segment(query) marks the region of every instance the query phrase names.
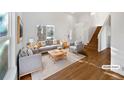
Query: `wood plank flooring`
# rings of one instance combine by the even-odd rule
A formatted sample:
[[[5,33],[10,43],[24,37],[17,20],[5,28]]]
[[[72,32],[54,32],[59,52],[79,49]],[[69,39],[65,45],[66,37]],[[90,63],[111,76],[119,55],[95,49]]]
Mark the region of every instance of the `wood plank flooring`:
[[[124,79],[124,77],[118,74],[108,70],[105,70],[101,69],[102,64],[110,64],[110,49],[107,49],[103,51],[104,52],[99,53],[92,51],[92,52],[90,51],[89,55],[85,58],[69,66],[62,70],[47,78],[45,79],[48,80],[120,80]],[[21,80],[31,80],[31,75],[29,75],[31,74],[27,75],[21,78]],[[93,52],[95,53],[92,53]]]
[[[46,80],[123,80],[124,78],[124,76],[122,76],[116,73],[109,70],[104,70],[100,67],[104,64],[104,65],[107,64],[107,65],[110,64],[111,60],[110,57],[111,59],[111,50],[110,48],[106,49],[103,51],[99,53],[97,50],[98,46],[98,42],[97,37],[99,32],[101,28],[102,27],[98,27],[96,30],[96,31],[93,36],[93,37],[90,42],[86,47],[85,45],[84,51],[87,56],[88,57],[86,57],[71,65],[60,71],[45,79]],[[23,77],[22,76],[21,80],[31,80],[31,75],[27,75]]]
[[[110,63],[110,58],[108,57],[110,52],[110,49],[108,49],[104,50],[102,53],[98,54],[100,53],[92,55],[92,58],[90,54],[88,57],[87,57],[73,64],[62,70],[47,78],[45,79],[48,80],[119,80],[124,79],[124,77],[118,74],[108,70],[104,70],[101,68],[102,64],[106,64]],[[100,62],[101,62],[101,64],[97,63]]]
[[[104,65],[109,65],[111,61],[111,50],[110,48],[103,50],[105,51],[99,52],[97,51],[98,47],[98,41],[97,37],[102,27],[100,26],[98,26],[91,40],[87,46],[85,46],[84,50],[83,50],[87,56],[83,59],[75,63],[70,66],[69,66],[61,71],[58,72],[51,76],[45,79],[48,80],[113,80],[124,79],[124,77],[118,74],[108,70],[104,70],[101,68],[103,64]]]
[[[29,74],[27,75],[23,76],[19,79],[22,80],[32,80],[31,74]]]

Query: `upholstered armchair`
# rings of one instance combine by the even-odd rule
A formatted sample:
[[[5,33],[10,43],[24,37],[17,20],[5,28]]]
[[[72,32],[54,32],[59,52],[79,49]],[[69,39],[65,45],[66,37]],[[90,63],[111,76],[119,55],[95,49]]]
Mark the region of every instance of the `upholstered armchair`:
[[[74,53],[82,53],[82,52],[84,48],[84,44],[81,42],[75,42],[75,43],[70,45],[69,50]]]

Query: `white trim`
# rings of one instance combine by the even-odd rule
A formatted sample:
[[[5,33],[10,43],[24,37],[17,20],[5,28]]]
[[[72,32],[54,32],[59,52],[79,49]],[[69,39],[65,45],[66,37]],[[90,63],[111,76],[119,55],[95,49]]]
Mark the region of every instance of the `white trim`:
[[[11,13],[8,13],[8,30],[9,42],[10,40],[8,50],[9,50],[8,53],[9,51],[8,56],[9,54],[8,59],[8,70],[9,70],[11,63],[11,30],[12,32],[11,27]]]
[[[10,38],[10,36],[2,36],[4,37],[0,37],[0,42],[7,40],[11,39]]]
[[[16,52],[15,54],[16,48],[15,49],[16,39],[15,40],[16,33],[15,35],[16,27],[16,18],[15,13],[9,13],[9,29],[10,31],[9,35],[11,35],[10,40],[10,48],[9,46],[10,50],[9,57],[10,55],[9,60],[10,60],[8,66],[8,70],[4,78],[4,80],[12,80],[16,79],[17,75],[16,61]]]
[[[100,32],[99,33],[97,37],[98,41],[98,52],[100,52],[107,48],[111,47],[110,46],[109,44],[111,42],[108,41],[109,37],[110,29],[111,31],[110,26],[110,22],[109,24],[110,20],[110,16],[109,14],[106,18],[106,19],[102,27]],[[103,39],[103,35],[104,37],[104,42]],[[109,31],[108,29],[109,26]],[[102,45],[105,44],[107,45]],[[105,42],[105,40],[106,40],[106,41]],[[109,42],[109,43],[108,43],[108,42]]]
[[[7,13],[8,17],[8,28],[7,26],[8,30],[7,35],[5,36],[0,37],[0,42],[5,42],[3,41],[9,40],[8,51],[8,57],[7,55],[8,59],[8,66],[7,64],[8,68],[6,74],[8,73],[10,67],[11,61],[11,53],[10,55],[11,51],[11,44],[10,46],[11,42],[10,44],[11,40],[11,28],[10,30],[11,25],[10,27],[11,23],[9,22],[11,22],[11,18],[9,17],[11,17],[10,13]],[[6,76],[5,74],[4,79]]]
[[[16,64],[15,60],[16,62],[16,52],[15,54],[16,49],[15,46],[16,42],[15,35],[16,37],[15,31],[16,33],[16,18],[15,13],[11,13],[11,22],[10,20],[11,24],[10,22],[11,26],[11,42],[10,40],[11,44],[11,66],[9,67],[13,68],[11,67],[15,67],[15,62]]]
[[[17,73],[16,69],[18,68],[12,68],[8,70],[4,78],[4,80],[16,80],[17,79],[17,75],[16,77]]]

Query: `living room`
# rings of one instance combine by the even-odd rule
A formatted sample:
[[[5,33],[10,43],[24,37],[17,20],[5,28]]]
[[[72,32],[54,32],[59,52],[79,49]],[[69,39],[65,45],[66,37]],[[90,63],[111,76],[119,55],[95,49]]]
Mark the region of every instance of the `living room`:
[[[82,62],[81,59],[87,58],[87,54],[84,50],[84,46],[85,48],[89,44],[97,29],[97,27],[102,26],[104,25],[109,15],[109,13],[105,12],[101,12],[97,13],[93,12],[16,12],[14,13],[10,13],[10,15],[12,19],[10,20],[12,24],[11,29],[13,30],[12,35],[12,45],[14,45],[12,48],[14,54],[12,56],[12,60],[17,63],[17,71],[18,79],[22,79],[26,77],[28,75],[30,75],[31,79],[36,80],[40,80],[45,79],[52,75],[77,62],[77,61]],[[101,51],[109,47],[105,45],[107,42],[105,43],[106,37],[105,33],[101,33],[104,35],[102,36],[103,40],[102,41],[100,37],[100,41],[98,48],[96,48],[96,51]],[[14,62],[12,67],[14,67],[11,72],[16,73],[14,69],[15,67],[16,69],[16,65]],[[102,46],[102,42],[104,42],[104,45],[103,45]],[[94,45],[97,46],[97,44]],[[101,31],[104,32],[106,31]]]
[[[36,92],[55,93],[62,93],[67,92],[76,93],[74,92],[80,93],[84,92],[89,93],[97,93],[101,92],[103,93],[107,92],[112,93],[123,92],[124,68],[124,9],[123,0],[29,0],[1,0],[0,7],[0,82],[0,92],[3,93],[10,93],[8,92],[17,93],[18,91],[21,93],[25,92],[32,93]]]
[[[70,43],[72,43],[76,41],[81,41],[86,45],[89,41],[91,38],[93,34],[94,29],[95,31],[95,25],[91,22],[93,22],[93,19],[90,13],[32,13],[28,12],[26,13],[21,13],[22,15],[23,24],[24,29],[23,38],[21,42],[22,46],[27,46],[27,43],[32,42],[38,43],[36,42],[39,41],[45,41],[50,38],[51,39],[56,43],[57,42],[59,46],[56,46],[56,44],[52,45],[52,47],[48,46],[47,47],[46,49],[45,46],[43,50],[43,48],[44,44],[40,45],[40,48],[42,45],[42,48],[36,51],[37,45],[33,45],[36,47],[34,52],[36,53],[44,52],[48,52],[49,54],[49,50],[56,49],[57,47],[60,48],[68,48]],[[70,63],[65,65],[60,62],[56,62],[56,64],[59,63],[62,65],[54,67],[55,64],[52,64],[54,65],[50,67],[46,67],[46,69],[51,68],[49,71],[52,71],[53,68],[55,68],[57,69],[50,73],[53,73],[54,73],[71,64],[73,63]],[[71,62],[75,62],[81,59],[81,58],[85,56],[79,57],[81,56],[73,57],[77,55],[76,54],[74,55],[70,54],[71,56],[68,57],[68,62],[63,62],[66,63]],[[49,35],[48,31],[44,31],[48,29],[51,28],[52,32],[49,32],[53,34],[52,35],[51,37],[45,35]],[[43,35],[40,35],[43,27]],[[35,77],[38,75],[35,75],[36,73],[31,75]],[[46,73],[44,74],[49,73],[44,71],[45,72],[40,72],[43,73],[41,74]],[[35,79],[41,79],[41,76],[39,76],[39,77]],[[38,28],[41,31],[39,32],[38,33]],[[82,32],[82,27],[84,28]],[[46,59],[50,59],[48,58],[45,59],[46,62]],[[81,35],[84,34],[84,36]],[[48,75],[50,76],[52,74]],[[53,44],[52,41],[51,43]],[[43,56],[42,59],[43,61]],[[52,63],[54,62],[49,62]],[[67,54],[69,55],[69,53]],[[23,76],[22,74],[21,76]],[[49,44],[49,41],[48,42]],[[73,49],[72,50],[73,52]],[[75,61],[72,61],[73,60]],[[63,67],[60,67],[61,66]],[[46,78],[46,75],[45,76]]]
[[[21,68],[23,69],[21,74],[21,77],[28,74],[32,72],[36,72],[31,74],[34,80],[35,79],[44,79],[53,74],[59,71],[77,61],[78,61],[86,56],[84,51],[82,52],[83,49],[85,45],[87,45],[90,41],[95,31],[97,26],[100,26],[104,24],[104,22],[109,14],[110,13],[100,13],[80,12],[76,12],[78,13],[70,12],[64,12],[60,13],[52,12],[40,12],[42,13],[36,12],[27,12],[23,13],[19,13],[21,19],[23,23],[23,37],[19,44],[19,46],[23,47],[27,47],[32,48],[33,46],[33,53],[37,54],[40,53],[44,53],[48,52],[49,56],[50,55],[52,54],[48,51],[55,49],[61,49],[61,48],[65,50],[66,48],[66,52],[64,51],[66,53],[68,54],[68,60],[65,61],[68,61],[63,63],[66,63],[71,62],[67,65],[68,64],[61,64],[62,62],[54,62],[55,60],[52,62],[47,63],[49,64],[45,69],[51,68],[48,72],[42,71],[38,72],[38,70],[36,73],[37,68],[39,71],[39,67],[40,65],[36,68],[32,70],[27,72],[23,72],[26,67],[25,68],[26,64],[21,64],[24,65],[25,65],[24,67],[20,66],[20,70]],[[75,45],[73,44],[77,42],[82,42],[82,48],[78,51],[82,55],[78,55],[76,49],[73,49],[76,47],[70,47],[70,44]],[[51,65],[49,63],[59,63],[60,66],[55,66],[55,64]],[[45,61],[50,58],[46,57],[44,60],[43,58],[38,60],[43,60]],[[50,61],[53,59],[59,59],[59,57],[58,58],[52,56],[53,58],[48,61]],[[46,62],[42,64],[41,70],[43,70],[44,66],[42,65],[46,63]],[[61,59],[66,56],[64,56],[62,54],[60,58]],[[44,46],[44,44],[46,42],[49,44]],[[33,63],[29,63],[29,64],[33,64],[34,62]],[[42,41],[42,45],[41,43],[40,41]],[[75,52],[72,54],[70,53]],[[32,45],[30,44],[33,43]]]

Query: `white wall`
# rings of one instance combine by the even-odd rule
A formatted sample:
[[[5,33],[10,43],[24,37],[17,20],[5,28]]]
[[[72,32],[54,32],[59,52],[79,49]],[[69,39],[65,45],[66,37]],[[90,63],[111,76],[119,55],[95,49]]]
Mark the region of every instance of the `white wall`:
[[[24,35],[25,38],[24,38],[26,42],[27,42],[30,37],[34,37],[35,40],[37,40],[37,32],[36,25],[40,25],[39,24],[43,25],[47,24],[51,25],[55,25],[56,30],[55,33],[55,38],[58,39],[67,39],[67,35],[73,24],[73,20],[72,16],[69,15],[65,13],[53,13],[55,12],[49,13],[51,12],[47,13],[41,12],[36,13],[32,12],[29,13],[28,11],[27,13],[23,13],[24,29],[24,33],[25,37]]]
[[[111,64],[114,65],[120,65],[121,67],[121,68],[117,70],[112,70],[119,73],[123,75],[124,75],[124,42],[123,44],[124,40],[124,13],[112,13],[111,16],[111,30],[112,28],[111,33],[112,37],[111,38],[111,50],[112,48],[111,53]]]
[[[84,44],[87,44],[91,39],[96,27],[94,23],[94,16],[92,16],[91,17],[90,12],[81,12],[83,13],[79,12],[81,13],[75,13],[77,14],[73,15],[75,19],[75,24],[74,22],[75,25],[74,26],[75,28],[73,32],[75,32],[73,34],[74,40],[82,40]]]
[[[102,26],[102,28],[98,36],[98,50],[99,52],[109,47],[110,47],[110,40],[109,40],[111,36],[110,35],[110,29],[111,31],[110,26],[109,22],[110,23],[108,20],[109,17],[108,17],[110,13],[108,12],[92,12],[91,15],[94,16],[94,20],[95,26]]]
[[[105,12],[97,12],[93,14],[92,16],[90,12],[77,12],[73,13],[69,12],[26,12],[22,13],[16,13],[20,15],[21,15],[23,20],[24,26],[24,35],[22,43],[20,47],[25,46],[29,39],[29,38],[33,37],[36,41],[37,39],[37,32],[36,25],[40,24],[43,25],[48,24],[55,25],[56,30],[55,33],[55,37],[56,39],[67,40],[67,37],[70,31],[72,31],[73,41],[77,40],[81,40],[86,44],[90,41],[93,35],[96,28],[96,26],[103,25],[104,22],[109,13]]]
[[[89,12],[75,13],[71,13],[67,12],[65,13],[59,12],[61,13],[54,12],[56,13],[52,12],[45,12],[47,13],[41,12],[27,12],[23,13],[24,30],[24,37],[25,45],[26,43],[30,37],[33,37],[36,41],[37,39],[37,35],[36,31],[37,33],[36,25],[41,24],[48,24],[55,25],[56,29],[55,34],[55,38],[58,39],[65,40],[63,39],[67,40],[67,36],[72,29],[72,31],[73,41],[77,40],[81,40],[85,42],[83,43],[89,43],[87,42],[91,39],[93,32],[94,34],[95,29],[95,24],[93,23],[93,19]],[[92,29],[93,27],[94,29]]]
[[[111,21],[110,23],[111,19],[110,16],[107,16],[105,21],[103,25],[99,34],[98,35],[98,51],[100,52],[107,48],[110,48],[111,47],[110,43],[111,35],[111,24],[110,26]]]
[[[95,20],[96,26],[102,26],[104,23],[106,18],[109,14],[109,12],[95,12],[94,14],[95,18],[94,16]]]

